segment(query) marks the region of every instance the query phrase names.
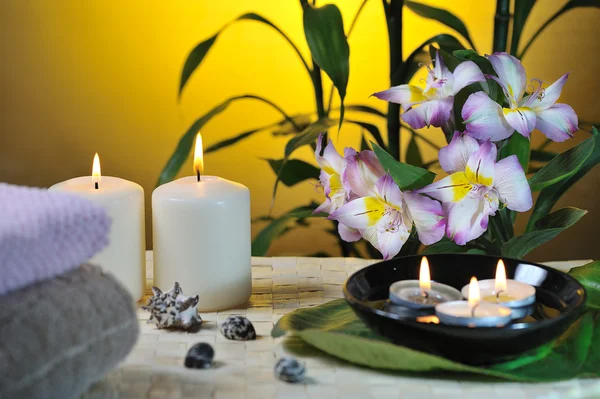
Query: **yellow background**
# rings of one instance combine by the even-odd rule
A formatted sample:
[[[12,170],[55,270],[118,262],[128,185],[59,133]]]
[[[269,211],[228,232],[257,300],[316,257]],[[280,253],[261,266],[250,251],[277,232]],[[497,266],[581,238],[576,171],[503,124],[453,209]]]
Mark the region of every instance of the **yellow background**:
[[[183,63],[191,49],[240,14],[252,10],[273,21],[292,37],[306,57],[309,53],[304,39],[300,6],[296,0],[177,1],[151,0],[105,1],[90,0],[6,0],[0,2],[0,85],[0,181],[44,187],[72,177],[89,174],[94,151],[100,153],[103,174],[122,177],[140,183],[146,191],[148,228],[150,232],[150,196],[160,172],[182,134],[194,120],[227,97],[252,92],[273,100],[290,114],[315,110],[311,82],[294,52],[282,38],[264,25],[254,22],[239,22],[224,31],[178,102],[177,89]],[[600,11],[593,9],[573,10],[551,25],[537,41],[524,60],[529,75],[552,81],[568,70],[573,72],[560,100],[572,105],[582,120],[600,120],[598,97],[600,90],[600,44],[597,33]],[[388,45],[381,1],[370,0],[349,40],[351,52],[347,103],[364,103],[384,110],[387,104],[367,96],[388,87]],[[266,131],[228,149],[206,156],[204,172],[244,183],[251,189],[253,217],[267,214],[274,176],[263,158],[281,158],[287,138],[272,138]],[[596,197],[599,193],[599,169],[576,186],[561,202],[591,211],[571,232],[532,254],[534,259],[600,258],[598,240],[600,208]],[[205,146],[243,131],[279,120],[279,114],[263,104],[249,100],[236,103],[202,129]],[[465,21],[480,52],[490,52],[495,0],[426,1],[449,10]],[[334,237],[321,232],[329,224],[317,221],[312,229],[299,228],[276,242],[269,254],[309,254],[319,251],[337,254]],[[405,56],[426,39],[440,32],[452,32],[443,26],[405,11]],[[323,198],[309,182],[291,188],[281,187],[272,214]],[[525,26],[524,39],[566,2],[556,0],[539,0]],[[359,129],[345,125],[336,144],[340,152],[345,145],[359,146]],[[362,0],[333,1],[342,11],[347,29]],[[422,132],[443,145],[441,133],[433,130]],[[308,146],[295,154],[305,160],[313,159]],[[191,174],[191,160],[186,163],[181,175]],[[428,149],[424,159],[431,160],[436,154]],[[326,94],[330,84],[325,77]],[[263,225],[255,224],[254,233]],[[534,142],[542,140],[538,132]]]

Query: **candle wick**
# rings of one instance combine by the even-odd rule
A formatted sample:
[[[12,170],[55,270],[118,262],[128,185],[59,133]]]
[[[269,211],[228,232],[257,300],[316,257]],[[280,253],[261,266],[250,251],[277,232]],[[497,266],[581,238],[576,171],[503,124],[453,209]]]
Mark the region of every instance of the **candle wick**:
[[[200,170],[198,168],[197,170],[197,182],[200,182],[201,180]]]
[[[95,182],[95,189],[98,190],[99,188],[99,183],[97,182]]]
[[[504,293],[504,290],[499,290],[498,292],[497,290],[496,297],[497,301],[499,301],[500,297],[500,295],[503,291]]]
[[[423,299],[428,299],[429,295],[427,291],[426,290],[422,290],[421,295],[425,298]]]
[[[476,303],[471,309],[471,317],[474,318],[475,316],[475,311],[476,309],[479,305],[479,303]]]

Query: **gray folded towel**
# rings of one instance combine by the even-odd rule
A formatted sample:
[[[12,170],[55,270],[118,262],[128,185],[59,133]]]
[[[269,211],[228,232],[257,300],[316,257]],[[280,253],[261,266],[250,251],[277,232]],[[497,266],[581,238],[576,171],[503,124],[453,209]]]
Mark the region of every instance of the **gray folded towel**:
[[[123,287],[110,275],[104,274],[99,267],[85,265],[52,279],[46,280],[0,297],[0,398],[51,398],[63,399],[77,397],[93,383],[101,378],[130,352],[138,337],[138,323],[133,299]]]

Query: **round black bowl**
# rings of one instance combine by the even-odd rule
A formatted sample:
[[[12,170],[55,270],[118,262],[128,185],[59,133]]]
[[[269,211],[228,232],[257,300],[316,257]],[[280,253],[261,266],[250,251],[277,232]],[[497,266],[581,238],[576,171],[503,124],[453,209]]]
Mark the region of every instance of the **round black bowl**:
[[[418,279],[421,255],[393,259],[372,265],[358,271],[349,277],[344,287],[345,298],[358,316],[372,329],[396,343],[410,348],[442,356],[449,359],[471,365],[484,365],[506,361],[557,337],[565,331],[581,314],[586,296],[583,286],[566,274],[545,266],[519,260],[502,258],[506,266],[507,277],[528,283],[536,287],[536,302],[525,317],[501,328],[481,328],[459,327],[417,321],[418,314],[410,311],[390,310],[388,298],[390,285],[399,280]],[[480,255],[449,254],[427,255],[432,280],[447,284],[459,290],[474,276],[479,280],[494,278],[499,257]]]

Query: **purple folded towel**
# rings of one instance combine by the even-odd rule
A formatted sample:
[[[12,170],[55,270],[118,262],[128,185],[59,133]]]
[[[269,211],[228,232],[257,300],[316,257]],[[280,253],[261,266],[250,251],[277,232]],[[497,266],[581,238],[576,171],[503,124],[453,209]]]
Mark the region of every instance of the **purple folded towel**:
[[[45,189],[17,186],[0,183],[0,296],[42,280],[54,277],[77,267],[84,263],[107,245],[110,219],[103,209],[84,199],[70,194],[49,192]]]

